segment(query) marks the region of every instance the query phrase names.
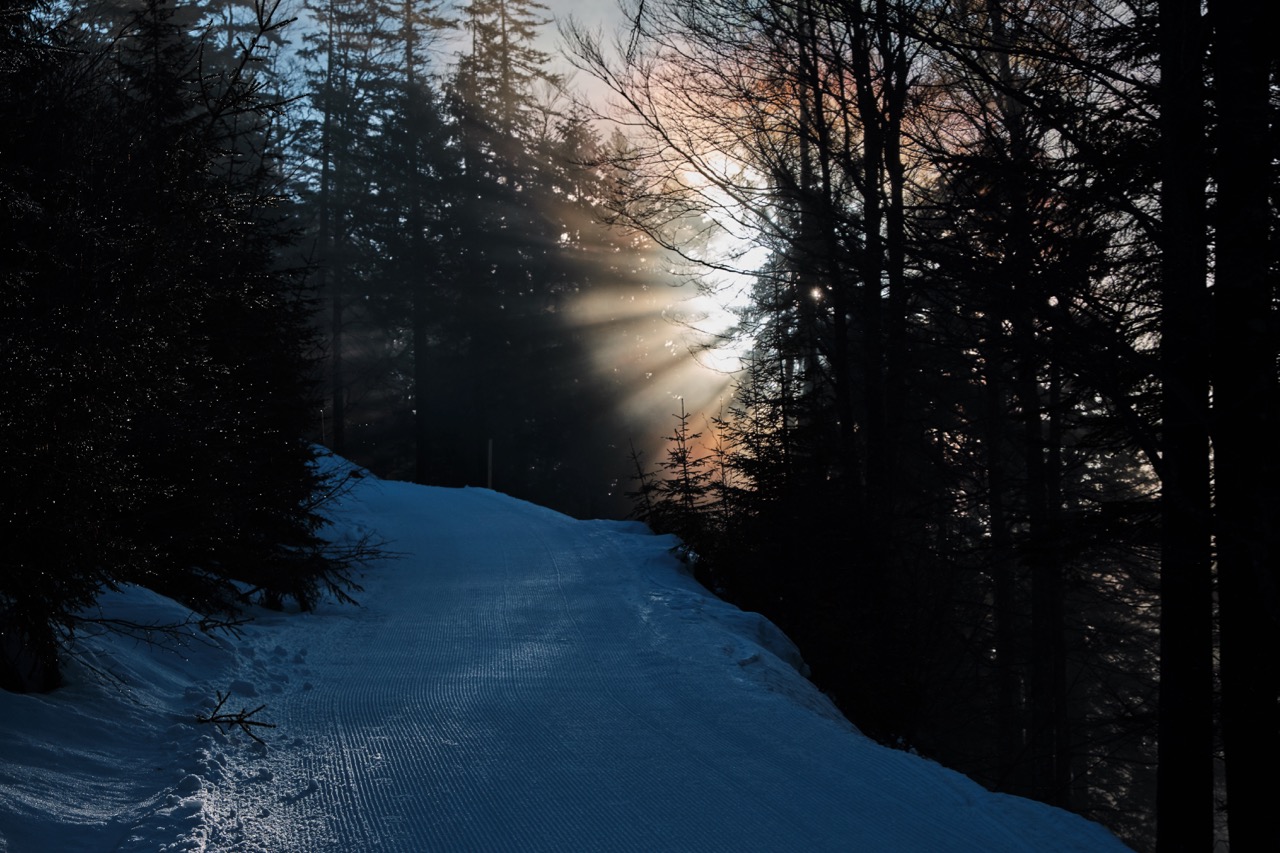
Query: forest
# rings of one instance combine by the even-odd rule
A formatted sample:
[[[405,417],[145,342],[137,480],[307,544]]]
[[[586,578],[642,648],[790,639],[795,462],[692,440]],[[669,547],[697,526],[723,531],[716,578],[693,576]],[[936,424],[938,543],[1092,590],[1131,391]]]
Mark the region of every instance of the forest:
[[[1206,0],[624,0],[618,33],[560,20],[568,60],[606,96],[582,97],[545,46],[553,9],[534,0],[17,0],[0,10],[0,444],[6,548],[0,582],[5,687],[56,685],[57,655],[100,590],[129,582],[154,587],[225,623],[245,601],[307,606],[321,594],[353,595],[360,547],[336,551],[318,535],[328,483],[308,463],[320,443],[384,476],[446,486],[486,486],[581,517],[631,514],[679,538],[694,575],[719,596],[773,620],[800,646],[818,684],[869,737],[939,760],[990,787],[1069,808],[1106,825],[1139,850],[1280,849],[1269,778],[1280,758],[1280,586],[1272,480],[1277,473],[1276,211],[1280,64],[1258,3]],[[692,287],[735,312],[733,328],[681,338],[708,318],[682,301]],[[699,354],[720,347],[741,363],[699,383],[687,377]]]

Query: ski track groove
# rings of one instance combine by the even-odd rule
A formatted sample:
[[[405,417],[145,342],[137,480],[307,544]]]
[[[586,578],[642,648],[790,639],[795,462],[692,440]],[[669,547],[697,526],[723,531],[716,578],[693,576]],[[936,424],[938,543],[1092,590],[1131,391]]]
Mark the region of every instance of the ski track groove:
[[[746,681],[751,658],[698,620],[654,605],[652,614],[615,583],[642,583],[653,601],[704,601],[674,580],[670,588],[609,573],[640,545],[661,556],[660,540],[575,521],[481,490],[433,490],[454,509],[452,528],[441,530],[426,516],[398,526],[415,534],[391,547],[414,556],[384,564],[367,578],[364,609],[357,614],[335,607],[318,616],[273,622],[268,645],[280,644],[303,663],[283,679],[262,716],[279,724],[268,750],[230,749],[233,771],[219,791],[210,851],[477,851],[854,850],[859,826],[885,825],[884,806],[896,795],[832,767],[902,763],[900,754],[869,748],[852,728],[815,714],[813,724],[833,746],[829,756],[769,725],[780,699],[759,689],[699,688],[709,680]],[[894,828],[897,851],[936,850],[951,818],[915,814],[909,824]],[[378,482],[363,491],[369,525],[422,504],[395,499],[403,485]],[[1028,850],[1017,835],[993,823],[985,840],[950,836],[948,850]],[[704,630],[711,646],[699,657],[665,635]],[[261,682],[264,650],[258,648],[240,677]],[[797,773],[808,774],[803,801],[787,792]],[[911,788],[912,774],[886,769],[899,788]],[[959,788],[949,793],[961,804],[970,793]],[[738,666],[724,664],[726,653],[739,657]]]

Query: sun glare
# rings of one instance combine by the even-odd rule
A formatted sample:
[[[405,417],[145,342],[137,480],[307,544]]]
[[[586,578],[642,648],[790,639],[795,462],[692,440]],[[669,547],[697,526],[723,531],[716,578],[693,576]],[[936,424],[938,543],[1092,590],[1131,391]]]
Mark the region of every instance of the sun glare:
[[[753,342],[739,333],[741,309],[747,306],[753,280],[750,275],[722,272],[699,278],[656,275],[657,281],[645,281],[641,275],[622,276],[609,286],[598,286],[575,303],[571,321],[586,340],[598,377],[618,384],[624,392],[619,414],[633,427],[632,441],[652,459],[662,452],[662,436],[670,434],[672,415],[680,410],[680,400],[702,431],[707,420],[723,413],[732,397],[733,383]]]

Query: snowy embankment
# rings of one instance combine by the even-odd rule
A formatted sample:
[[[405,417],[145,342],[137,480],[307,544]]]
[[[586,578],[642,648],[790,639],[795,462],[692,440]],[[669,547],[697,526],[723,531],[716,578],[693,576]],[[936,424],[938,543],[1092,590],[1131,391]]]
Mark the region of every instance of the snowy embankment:
[[[344,499],[336,529],[349,535],[374,529],[404,555],[367,573],[360,608],[329,605],[312,614],[262,614],[237,637],[195,635],[176,652],[115,635],[80,639],[82,661],[67,668],[72,684],[47,697],[0,694],[0,851],[452,851],[456,850],[1099,851],[1127,849],[1096,824],[1031,801],[989,793],[966,778],[916,756],[878,746],[858,733],[800,673],[795,647],[766,621],[717,601],[690,579],[670,552],[672,541],[625,522],[581,522],[489,491],[433,489],[366,478]],[[154,623],[182,621],[185,611],[166,600],[133,589],[104,599],[104,616]],[[266,745],[195,720],[229,689],[228,710],[262,706]]]

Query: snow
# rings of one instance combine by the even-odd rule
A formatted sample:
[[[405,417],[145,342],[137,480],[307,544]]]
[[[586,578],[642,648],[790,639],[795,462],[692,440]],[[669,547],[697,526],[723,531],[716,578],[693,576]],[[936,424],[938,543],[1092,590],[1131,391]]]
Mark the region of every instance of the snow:
[[[797,648],[767,620],[718,601],[696,583],[672,553],[674,542],[633,523],[575,520],[488,490],[426,488],[365,476],[335,510],[334,536],[377,532],[402,555],[370,567],[359,607],[326,604],[312,614],[261,613],[236,636],[184,628],[184,643],[165,647],[110,633],[80,636],[67,687],[46,696],[0,694],[0,851],[271,851],[634,850],[1119,851],[1127,848],[1095,823],[1035,802],[993,793],[933,762],[865,739],[806,678]],[[191,617],[182,607],[146,591],[130,588],[103,598],[102,616],[150,624],[179,623]],[[226,710],[265,708],[254,717],[278,727],[255,730],[267,743],[195,721],[230,689]]]

